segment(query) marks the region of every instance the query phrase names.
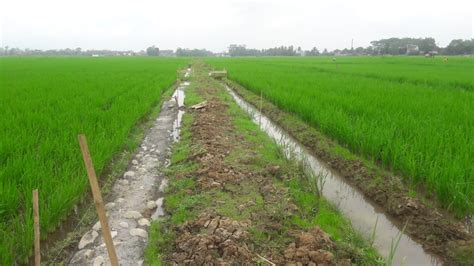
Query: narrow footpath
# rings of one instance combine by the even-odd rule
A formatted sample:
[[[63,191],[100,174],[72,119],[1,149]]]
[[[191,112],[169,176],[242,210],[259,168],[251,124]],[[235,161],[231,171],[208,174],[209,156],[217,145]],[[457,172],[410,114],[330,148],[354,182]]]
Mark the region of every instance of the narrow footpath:
[[[149,244],[145,256],[145,263],[152,265],[256,265],[349,265],[353,264],[372,265],[383,263],[383,259],[351,228],[350,223],[331,205],[321,198],[316,180],[304,174],[301,166],[287,159],[274,142],[264,134],[235,103],[222,84],[210,78],[206,67],[198,62],[193,65],[193,75],[190,86],[186,91],[186,113],[183,118],[182,139],[174,146],[170,166],[167,171],[169,186],[165,191],[164,202],[165,215],[152,224]]]

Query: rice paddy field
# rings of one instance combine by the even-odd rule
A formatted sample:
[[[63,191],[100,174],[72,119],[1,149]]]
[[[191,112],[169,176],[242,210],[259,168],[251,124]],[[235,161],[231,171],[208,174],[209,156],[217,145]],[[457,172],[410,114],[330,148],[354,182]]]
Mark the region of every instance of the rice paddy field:
[[[296,115],[328,136],[334,139],[355,153],[363,156],[403,176],[415,188],[423,187],[446,207],[459,215],[473,214],[474,207],[474,59],[470,57],[430,58],[410,57],[318,57],[314,58],[213,58],[206,61],[217,69],[227,69],[230,79],[271,101],[280,108]]]
[[[437,58],[407,57],[267,58],[209,58],[204,61],[217,69],[227,69],[230,79],[270,101],[283,110],[293,114],[355,153],[401,176],[412,186],[414,192],[421,188],[437,198],[442,205],[460,216],[473,214],[474,208],[474,59],[461,57]],[[76,136],[81,132],[87,135],[96,171],[101,173],[113,157],[129,145],[128,136],[141,118],[145,117],[160,100],[162,93],[174,83],[177,77],[177,70],[186,66],[190,59],[137,57],[84,58],[76,57],[50,58],[42,57],[16,58],[0,58],[0,206],[0,264],[25,263],[31,253],[33,238],[31,191],[36,188],[40,190],[41,230],[43,235],[54,230],[80,200],[89,188]]]
[[[0,260],[2,265],[12,265],[13,261],[24,262],[31,253],[33,238],[33,224],[31,196],[33,189],[38,188],[40,201],[40,222],[43,234],[53,230],[79,200],[88,188],[88,184],[77,139],[78,133],[86,133],[96,170],[99,174],[113,156],[123,149],[130,131],[159,101],[162,93],[174,83],[177,77],[177,69],[185,67],[187,59],[130,58],[0,58],[0,218]]]

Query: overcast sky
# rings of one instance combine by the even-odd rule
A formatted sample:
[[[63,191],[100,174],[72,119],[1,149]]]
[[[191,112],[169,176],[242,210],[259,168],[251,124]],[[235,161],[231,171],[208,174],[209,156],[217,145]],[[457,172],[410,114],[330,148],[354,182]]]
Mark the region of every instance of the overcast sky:
[[[353,37],[355,46],[368,46],[371,40],[392,37],[434,37],[440,46],[445,46],[454,38],[473,38],[474,20],[473,16],[474,0],[396,0],[391,1],[375,0],[328,0],[324,1],[308,0],[229,0],[137,0],[133,1],[115,0],[0,0],[0,38],[2,46],[45,49],[68,48],[129,50],[141,50],[151,45],[157,45],[160,49],[191,48],[206,48],[215,52],[224,51],[229,44],[244,44],[252,48],[266,48],[283,45],[301,46],[305,50],[314,46],[323,49],[349,48]]]

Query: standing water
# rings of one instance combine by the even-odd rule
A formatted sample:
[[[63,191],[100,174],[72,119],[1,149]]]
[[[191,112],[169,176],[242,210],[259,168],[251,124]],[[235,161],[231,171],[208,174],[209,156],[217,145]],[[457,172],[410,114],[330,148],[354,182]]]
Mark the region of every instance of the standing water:
[[[176,102],[178,107],[178,111],[177,118],[174,123],[172,132],[173,138],[173,139],[176,143],[179,139],[180,132],[180,128],[182,117],[184,114],[184,101],[185,95],[184,90],[190,83],[186,81],[187,82],[184,82],[179,86],[178,87],[173,94],[172,97]],[[186,74],[188,73],[187,71]]]
[[[226,86],[226,88],[236,102],[245,112],[249,114],[254,122],[283,148],[286,156],[294,158],[308,166],[308,169],[316,176],[324,177],[324,185],[322,188],[322,193],[324,197],[337,206],[342,213],[351,220],[353,227],[367,237],[370,237],[375,232],[373,245],[379,252],[383,256],[387,258],[393,251],[392,247],[399,237],[399,243],[395,251],[392,261],[394,265],[440,265],[441,263],[439,259],[423,250],[422,245],[416,242],[403,232],[380,210],[375,207],[372,203],[365,199],[361,192],[360,192],[347,183],[343,178],[336,173],[332,171],[309,152],[296,140],[288,134],[281,128],[260,112],[253,106],[236,94],[233,90]]]

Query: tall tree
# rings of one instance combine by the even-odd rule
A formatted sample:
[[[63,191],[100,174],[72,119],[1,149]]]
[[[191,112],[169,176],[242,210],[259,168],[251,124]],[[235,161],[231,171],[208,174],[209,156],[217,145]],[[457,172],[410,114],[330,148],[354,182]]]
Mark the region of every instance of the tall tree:
[[[470,54],[474,54],[474,39],[467,40],[457,39],[456,39],[451,41],[447,47],[446,47],[444,52],[447,54],[452,55]]]
[[[159,48],[158,48],[153,45],[153,46],[147,48],[146,51],[147,55],[150,56],[159,56]]]

